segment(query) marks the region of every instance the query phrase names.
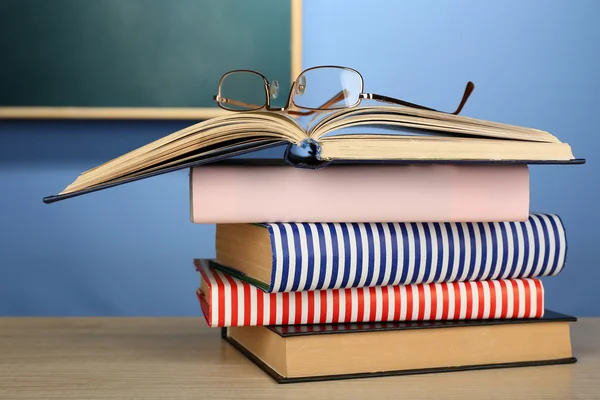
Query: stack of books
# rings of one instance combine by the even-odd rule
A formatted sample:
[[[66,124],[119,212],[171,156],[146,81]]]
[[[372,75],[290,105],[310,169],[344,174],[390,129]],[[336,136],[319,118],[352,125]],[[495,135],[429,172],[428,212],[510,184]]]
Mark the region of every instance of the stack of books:
[[[223,327],[223,337],[280,382],[285,382],[449,370],[573,362],[568,325],[574,318],[545,310],[542,277],[559,275],[565,264],[567,245],[565,227],[557,214],[529,213],[529,168],[525,165],[335,165],[316,171],[296,169],[274,160],[240,160],[193,168],[190,173],[191,217],[194,223],[216,222],[216,258],[194,260],[202,280],[196,294],[209,327]]]
[[[583,164],[585,160],[574,157],[570,146],[546,131],[410,107],[362,106],[330,111],[306,127],[283,113],[264,111],[232,113],[194,124],[86,171],[56,195],[45,197],[44,203],[52,203],[177,170],[190,169],[191,217],[194,223],[217,223],[216,258],[194,260],[202,279],[197,294],[208,326],[224,328],[222,336],[280,382],[495,367],[573,362],[568,327],[574,318],[546,310],[542,278],[559,275],[565,264],[567,240],[562,220],[552,213],[532,213],[529,208],[529,164]],[[249,160],[236,157],[282,145],[287,146],[282,160]],[[369,126],[395,128],[393,133],[369,133]]]

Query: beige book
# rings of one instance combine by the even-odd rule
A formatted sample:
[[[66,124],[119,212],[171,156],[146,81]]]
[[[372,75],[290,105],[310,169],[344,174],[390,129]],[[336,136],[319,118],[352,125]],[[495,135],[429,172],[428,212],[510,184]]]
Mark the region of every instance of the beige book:
[[[572,317],[547,310],[543,318],[530,320],[486,320],[402,323],[342,324],[281,326],[234,327],[223,330],[223,337],[278,382],[292,382],[403,374],[559,364],[577,362],[572,353],[569,323],[576,320]]]

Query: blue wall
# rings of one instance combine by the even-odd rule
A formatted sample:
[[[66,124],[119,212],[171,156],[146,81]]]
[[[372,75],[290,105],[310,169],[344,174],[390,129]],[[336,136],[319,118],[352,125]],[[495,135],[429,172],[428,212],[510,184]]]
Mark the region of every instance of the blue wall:
[[[339,64],[354,67],[364,74],[366,91],[393,96],[447,110],[454,108],[468,79],[474,81],[477,88],[462,114],[547,130],[572,145],[576,156],[588,158],[585,166],[532,166],[532,210],[559,213],[566,223],[569,242],[568,265],[559,276],[545,279],[547,304],[556,310],[580,315],[600,315],[595,288],[600,278],[600,256],[596,249],[595,227],[600,225],[596,204],[598,197],[598,166],[595,156],[600,150],[597,128],[600,105],[599,51],[600,31],[593,19],[600,13],[600,3],[593,1],[506,1],[493,3],[474,1],[328,1],[304,0],[304,66]],[[46,206],[41,197],[58,192],[84,170],[189,124],[185,121],[0,121],[0,315],[200,315],[194,295],[199,279],[191,264],[191,258],[214,256],[214,226],[190,224],[187,171],[180,171]]]
[[[600,27],[596,19],[600,13],[600,1],[505,0],[496,2],[469,0],[376,1],[340,0],[324,2],[307,1],[305,6],[304,65],[341,64],[359,69],[365,80],[365,91],[397,97],[443,110],[454,110],[468,80],[472,80],[477,87],[463,111],[464,115],[547,130],[571,145],[576,156],[588,159],[584,166],[531,166],[531,210],[558,213],[566,225],[569,244],[567,266],[558,276],[544,279],[548,307],[578,315],[600,315],[600,305],[597,287],[600,280],[600,254],[597,249],[600,214],[598,210],[600,136],[597,131],[600,117]]]

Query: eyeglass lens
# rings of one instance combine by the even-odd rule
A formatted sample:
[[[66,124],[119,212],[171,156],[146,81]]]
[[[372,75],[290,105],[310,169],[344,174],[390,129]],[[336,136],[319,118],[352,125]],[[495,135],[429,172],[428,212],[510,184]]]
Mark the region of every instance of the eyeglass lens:
[[[264,81],[261,75],[247,71],[237,71],[227,74],[222,80],[220,90],[220,96],[228,100],[220,102],[221,106],[227,109],[236,111],[247,110],[253,110],[263,108],[267,103],[267,96]]]
[[[305,71],[299,77],[295,88],[292,94],[292,98],[295,105],[302,108],[313,109],[333,109],[349,107],[356,105],[359,100],[359,96],[362,90],[362,77],[355,71],[342,68],[330,67],[320,67]]]

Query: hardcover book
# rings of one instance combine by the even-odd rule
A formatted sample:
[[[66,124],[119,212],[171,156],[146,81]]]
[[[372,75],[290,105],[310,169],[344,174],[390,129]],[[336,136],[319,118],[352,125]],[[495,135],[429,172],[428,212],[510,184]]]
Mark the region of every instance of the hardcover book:
[[[210,327],[274,325],[363,322],[487,319],[524,318],[540,318],[544,311],[544,296],[542,282],[536,278],[504,279],[484,281],[422,284],[294,292],[267,293],[257,287],[214,268],[215,262],[204,260],[195,260],[195,265],[201,275],[201,284],[196,293],[205,319]]]
[[[543,317],[534,319],[479,320],[338,324],[222,328],[222,337],[279,383],[286,383],[443,372],[497,368],[551,365],[573,363],[577,361],[572,352],[569,324],[577,320],[573,317],[547,310]]]
[[[292,221],[313,222],[384,222],[393,221],[417,222],[525,221],[529,214],[529,170],[527,165],[378,164],[340,165],[335,164],[317,171],[289,167],[284,161],[245,159],[237,163],[224,162],[192,168],[190,172],[191,221],[195,223],[240,223]]]
[[[583,163],[584,160],[575,158],[569,145],[560,141],[557,137],[545,131],[439,112],[408,107],[388,106],[351,107],[323,114],[307,128],[287,114],[270,111],[236,112],[197,123],[120,156],[83,173],[57,195],[44,198],[44,202],[49,203],[183,168],[210,163],[260,149],[287,144],[285,159],[290,165],[306,168],[321,168],[333,162],[368,162],[398,161],[404,163],[416,162],[517,163]],[[389,127],[390,133],[374,133],[369,127]],[[352,127],[361,132],[347,133]]]
[[[268,292],[280,292],[445,282],[551,276],[559,274],[565,265],[567,250],[567,240],[564,225],[557,214],[532,213],[525,222],[423,223],[294,223],[243,224],[216,224],[216,261],[242,280],[246,280]]]

